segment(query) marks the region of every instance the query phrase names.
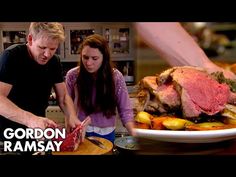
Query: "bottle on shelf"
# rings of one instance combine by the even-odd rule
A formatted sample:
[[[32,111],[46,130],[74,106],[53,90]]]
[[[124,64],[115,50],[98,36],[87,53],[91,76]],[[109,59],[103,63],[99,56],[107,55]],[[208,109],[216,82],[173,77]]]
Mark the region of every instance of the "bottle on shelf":
[[[106,29],[105,30],[105,38],[107,42],[109,42],[110,36],[110,32],[108,28]]]
[[[130,64],[130,62],[126,62],[126,64],[123,68],[123,74],[126,82],[134,82],[134,78],[133,74],[132,67]]]

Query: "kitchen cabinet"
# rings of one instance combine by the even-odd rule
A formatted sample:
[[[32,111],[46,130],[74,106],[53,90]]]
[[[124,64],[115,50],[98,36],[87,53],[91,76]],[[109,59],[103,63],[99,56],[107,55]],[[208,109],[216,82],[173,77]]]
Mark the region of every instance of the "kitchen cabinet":
[[[45,112],[47,118],[49,118],[54,121],[58,124],[60,125],[64,125],[65,123],[64,115],[62,111],[59,106],[55,105],[56,106],[48,106]]]
[[[21,44],[26,42],[26,39],[28,31],[28,25],[30,24],[26,23],[13,22],[11,23],[0,23],[0,42],[1,40],[0,47],[0,51],[2,51],[9,47],[10,46],[14,44]]]
[[[73,23],[67,22],[62,23],[64,26],[66,37],[65,43],[64,46],[64,57],[63,61],[77,61],[79,56],[79,47],[83,40],[83,39],[89,35],[97,33],[103,35],[107,40],[109,44],[111,51],[112,60],[115,61],[119,61],[134,60],[133,53],[133,42],[132,40],[133,36],[133,32],[132,28],[131,23],[127,23],[125,24],[121,23],[109,22],[104,23],[98,22],[71,22]],[[63,51],[63,48],[59,49]]]
[[[75,22],[71,23],[67,22],[65,22],[61,24],[65,25],[64,26],[66,37],[65,43],[62,45],[58,51],[59,52],[62,59],[61,61],[64,62],[75,62],[79,61],[79,49],[80,45],[86,36],[87,37],[89,35],[94,34],[96,33],[101,34],[101,31],[100,26],[99,26],[95,23],[79,22]]]
[[[63,62],[79,62],[79,49],[80,45],[85,37],[92,34],[99,34],[103,35],[106,39],[109,45],[111,52],[111,58],[113,62],[115,67],[121,71],[124,76],[125,80],[127,84],[133,84],[135,81],[135,61],[134,38],[133,29],[131,23],[127,23],[105,22],[106,23],[98,22],[89,22],[91,23],[85,22],[64,22],[63,24],[65,29],[66,37],[65,43],[61,47],[58,52],[59,52]]]
[[[132,53],[133,55],[132,39],[132,28],[128,25],[120,25],[114,24],[112,25],[104,25],[103,28],[103,34],[109,44],[109,45],[111,52],[112,59],[117,61],[124,60],[133,60]]]
[[[111,56],[112,60],[115,65],[115,67],[121,71],[124,76],[125,80],[128,85],[130,84],[134,84],[135,80],[135,60],[136,56],[135,55],[134,34],[134,30],[132,24],[133,23],[108,23],[102,25],[103,35],[106,39],[108,43],[110,48]]]

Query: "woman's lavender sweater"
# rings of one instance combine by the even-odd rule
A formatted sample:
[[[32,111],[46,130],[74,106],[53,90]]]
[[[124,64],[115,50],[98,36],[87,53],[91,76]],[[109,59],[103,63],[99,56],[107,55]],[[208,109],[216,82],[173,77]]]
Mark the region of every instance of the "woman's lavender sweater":
[[[114,68],[113,71],[114,78],[115,84],[115,93],[117,101],[117,110],[124,126],[128,121],[133,121],[133,112],[126,85],[122,73],[118,70]],[[82,122],[86,117],[85,113],[80,109],[78,107],[78,93],[76,84],[76,80],[78,75],[78,71],[79,67],[75,67],[68,71],[66,75],[66,84],[69,95],[71,96],[77,109],[77,115]],[[114,127],[115,125],[116,116],[115,115],[108,119],[102,114],[104,113],[98,112],[100,113],[96,113],[90,114],[91,120],[91,124],[89,125],[102,128],[109,127]],[[93,96],[93,100],[95,97],[95,91],[92,96]]]

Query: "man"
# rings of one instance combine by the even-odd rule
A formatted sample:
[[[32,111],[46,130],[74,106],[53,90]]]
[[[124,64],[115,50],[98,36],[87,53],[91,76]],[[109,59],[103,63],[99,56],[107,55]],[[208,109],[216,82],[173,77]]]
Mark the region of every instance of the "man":
[[[3,131],[7,128],[38,128],[44,129],[48,127],[53,127],[57,126],[55,122],[45,117],[45,111],[48,105],[48,101],[52,88],[54,88],[59,105],[65,115],[65,119],[67,130],[76,127],[80,122],[78,119],[71,99],[67,92],[63,79],[61,66],[59,57],[55,53],[60,43],[64,41],[65,37],[63,26],[59,23],[53,22],[48,23],[34,22],[30,24],[30,26],[26,44],[15,45],[10,47],[3,52],[0,57],[0,141],[4,141]]]

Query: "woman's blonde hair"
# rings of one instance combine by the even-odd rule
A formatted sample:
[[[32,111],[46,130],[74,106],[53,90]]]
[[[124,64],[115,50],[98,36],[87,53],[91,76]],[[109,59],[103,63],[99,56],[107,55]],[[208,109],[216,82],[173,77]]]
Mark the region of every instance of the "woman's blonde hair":
[[[29,34],[31,34],[34,39],[36,39],[46,35],[47,37],[52,39],[56,39],[60,42],[64,42],[65,38],[65,34],[64,30],[63,25],[57,22],[31,22],[29,29]]]

